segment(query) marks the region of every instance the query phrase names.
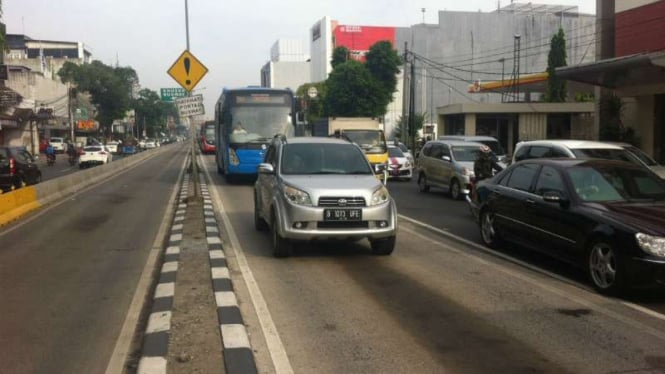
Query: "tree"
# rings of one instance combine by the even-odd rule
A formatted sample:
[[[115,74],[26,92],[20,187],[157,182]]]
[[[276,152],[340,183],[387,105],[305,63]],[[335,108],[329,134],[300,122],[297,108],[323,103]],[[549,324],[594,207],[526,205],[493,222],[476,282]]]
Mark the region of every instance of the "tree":
[[[560,28],[557,34],[552,37],[550,50],[548,56],[548,65],[547,69],[548,75],[548,80],[547,91],[545,95],[545,101],[550,102],[563,102],[566,100],[567,90],[566,80],[561,78],[556,75],[555,70],[558,67],[567,66],[566,59],[566,45],[564,32],[562,28]]]
[[[414,119],[414,129],[413,133],[415,134],[423,128],[427,113],[422,113],[420,114],[416,113]],[[408,114],[406,118],[400,116],[395,126],[394,131],[397,137],[401,137],[401,131],[402,127],[408,124]]]
[[[306,104],[306,120],[308,123],[312,123],[326,116],[325,101],[327,91],[326,80],[321,82],[313,83],[307,83],[300,86],[296,91],[296,96]],[[315,87],[317,90],[317,98],[310,98],[308,95],[308,91],[311,87]]]
[[[166,123],[168,116],[174,116],[175,105],[161,101],[160,97],[158,93],[149,89],[142,89],[138,94],[137,98],[132,101],[131,105],[135,111],[135,120],[140,129],[145,130],[149,137],[156,137],[157,132],[163,127],[161,125]]]
[[[376,117],[385,111],[385,104],[383,107],[377,93],[380,89],[364,64],[351,60],[337,66],[332,72],[329,77],[326,84],[327,88],[327,93],[325,99],[325,106],[330,116],[337,117]]]
[[[102,126],[109,127],[113,120],[124,117],[126,112],[130,107],[131,96],[133,85],[138,79],[135,71],[130,67],[111,67],[99,61],[94,61],[89,64],[78,65],[71,62],[66,62],[57,74],[63,83],[73,82],[79,91],[91,93],[91,102],[97,107],[97,118]]]
[[[343,46],[337,46],[333,51],[331,63],[332,68],[334,69],[339,65],[349,60],[349,57],[350,53],[349,49]]]
[[[383,108],[379,115],[385,114],[388,105],[392,100],[393,94],[396,90],[397,82],[397,75],[399,72],[399,67],[402,63],[400,58],[397,53],[393,48],[392,43],[388,41],[379,41],[370,47],[370,49],[366,56],[366,66],[372,76],[376,82],[379,89],[377,95],[379,96],[380,104]]]

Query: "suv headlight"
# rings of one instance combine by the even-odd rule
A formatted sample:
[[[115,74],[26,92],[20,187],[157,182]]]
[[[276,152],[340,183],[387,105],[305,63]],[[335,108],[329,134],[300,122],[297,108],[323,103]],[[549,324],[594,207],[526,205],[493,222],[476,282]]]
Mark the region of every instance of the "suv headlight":
[[[376,190],[373,194],[370,202],[370,206],[373,206],[382,204],[388,201],[389,197],[389,193],[386,187],[385,186],[381,186],[380,188]]]
[[[665,237],[661,237],[653,236],[642,233],[635,234],[637,242],[641,249],[650,254],[661,257],[665,257]]]
[[[293,187],[289,186],[284,186],[284,194],[287,199],[292,203],[299,205],[312,205],[312,203],[309,194],[303,191]]]

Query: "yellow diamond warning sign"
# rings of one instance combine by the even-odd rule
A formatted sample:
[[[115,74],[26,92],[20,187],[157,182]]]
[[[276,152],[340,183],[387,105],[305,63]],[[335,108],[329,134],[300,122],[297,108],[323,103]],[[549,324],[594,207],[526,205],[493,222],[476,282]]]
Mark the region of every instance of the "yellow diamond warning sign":
[[[174,63],[168,71],[168,74],[187,91],[192,91],[194,88],[209,70],[193,55],[187,50],[185,50]]]

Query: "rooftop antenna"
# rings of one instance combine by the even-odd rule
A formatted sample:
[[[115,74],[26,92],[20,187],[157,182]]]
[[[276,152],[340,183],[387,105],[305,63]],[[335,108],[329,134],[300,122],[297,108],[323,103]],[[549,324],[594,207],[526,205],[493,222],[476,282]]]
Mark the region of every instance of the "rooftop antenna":
[[[421,8],[422,16],[422,23],[425,24],[425,16],[426,8]]]
[[[116,62],[115,67],[118,68],[119,66],[119,59],[118,52],[116,52]]]

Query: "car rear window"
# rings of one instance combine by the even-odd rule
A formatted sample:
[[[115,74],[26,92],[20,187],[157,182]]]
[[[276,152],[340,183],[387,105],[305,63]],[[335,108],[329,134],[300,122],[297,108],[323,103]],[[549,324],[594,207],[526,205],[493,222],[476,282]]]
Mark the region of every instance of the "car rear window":
[[[89,146],[91,147],[86,147],[85,146],[84,151],[89,152],[97,152],[102,150],[102,148],[101,147]]]
[[[403,153],[399,148],[395,147],[389,147],[388,149],[389,157],[405,157]]]
[[[636,158],[636,157],[629,152],[623,149],[615,149],[593,148],[586,149],[582,148],[577,149],[571,149],[577,158],[593,158],[615,160],[625,161],[633,163],[642,166],[640,162]]]

